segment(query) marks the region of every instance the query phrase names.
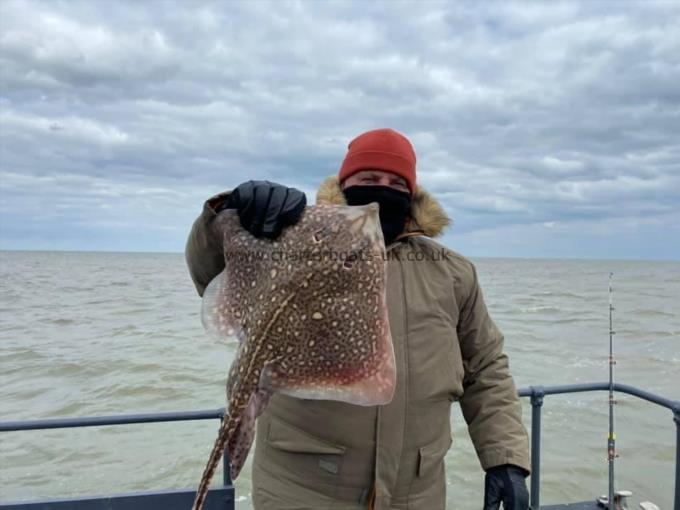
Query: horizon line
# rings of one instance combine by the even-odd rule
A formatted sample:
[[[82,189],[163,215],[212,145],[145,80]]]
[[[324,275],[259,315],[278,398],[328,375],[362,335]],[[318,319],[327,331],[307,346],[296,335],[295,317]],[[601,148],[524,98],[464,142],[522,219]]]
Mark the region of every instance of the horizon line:
[[[518,256],[490,256],[470,255],[466,254],[465,257],[472,259],[496,259],[529,260],[579,261],[616,262],[680,262],[680,259],[662,258],[609,258],[575,257],[535,256],[536,257]],[[170,251],[152,251],[130,250],[79,250],[57,249],[10,249],[0,248],[0,252],[13,252],[18,253],[22,252],[35,253],[68,253],[107,254],[172,255],[184,255],[184,252]]]

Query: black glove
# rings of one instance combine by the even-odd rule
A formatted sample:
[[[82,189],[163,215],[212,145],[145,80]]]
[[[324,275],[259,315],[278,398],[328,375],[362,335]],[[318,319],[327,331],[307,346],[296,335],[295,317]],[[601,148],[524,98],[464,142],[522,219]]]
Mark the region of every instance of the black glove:
[[[306,195],[297,189],[266,181],[248,181],[237,186],[229,195],[227,199],[219,210],[226,208],[236,209],[242,226],[254,236],[274,239],[280,235],[283,227],[297,223],[306,205]]]
[[[498,510],[502,501],[504,510],[528,510],[529,506],[529,497],[526,485],[525,479],[527,475],[526,471],[514,465],[507,464],[491,468],[486,472],[485,483],[485,487],[484,510]]]

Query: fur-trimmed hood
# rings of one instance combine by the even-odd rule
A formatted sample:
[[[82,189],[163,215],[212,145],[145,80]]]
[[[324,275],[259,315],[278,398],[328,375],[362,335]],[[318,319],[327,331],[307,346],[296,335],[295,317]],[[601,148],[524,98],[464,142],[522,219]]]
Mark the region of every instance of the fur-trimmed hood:
[[[430,237],[436,237],[442,234],[451,221],[442,207],[432,195],[418,185],[412,198],[411,211],[411,218],[404,232],[413,235],[421,234]],[[337,176],[330,176],[324,180],[318,189],[316,199],[317,203],[336,205],[346,205],[346,201]]]

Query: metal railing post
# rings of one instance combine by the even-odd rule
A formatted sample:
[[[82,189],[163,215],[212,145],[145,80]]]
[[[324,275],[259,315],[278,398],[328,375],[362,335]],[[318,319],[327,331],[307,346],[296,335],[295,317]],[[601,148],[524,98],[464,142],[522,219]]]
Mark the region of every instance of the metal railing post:
[[[531,386],[531,403],[532,407],[531,426],[531,476],[530,509],[537,510],[540,508],[540,451],[541,429],[541,413],[545,392],[543,386]]]
[[[674,420],[676,427],[676,451],[675,474],[675,483],[674,506],[674,510],[680,510],[680,405],[673,407]]]
[[[230,477],[230,460],[228,452],[228,448],[225,447],[222,458],[223,464],[223,486],[227,486],[232,484],[232,481]],[[222,422],[226,416],[226,409],[225,414],[222,418]]]
[[[230,463],[228,453],[225,448],[223,455],[223,485],[228,486],[226,485],[231,485],[232,482],[230,476]]]

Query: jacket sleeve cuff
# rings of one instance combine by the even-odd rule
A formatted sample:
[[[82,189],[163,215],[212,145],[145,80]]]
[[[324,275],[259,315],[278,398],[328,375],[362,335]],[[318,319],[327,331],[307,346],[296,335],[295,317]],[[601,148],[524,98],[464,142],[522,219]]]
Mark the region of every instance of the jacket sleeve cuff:
[[[228,192],[214,196],[204,203],[202,212],[193,225],[186,244],[185,256],[191,278],[199,295],[202,296],[205,289],[211,280],[224,269],[225,265],[221,239],[217,238],[211,226],[221,206],[228,196]]]
[[[512,450],[502,449],[490,449],[478,454],[479,460],[482,467],[485,471],[493,467],[508,464],[513,464],[525,470],[529,473],[531,472],[530,456]]]
[[[216,195],[205,201],[203,208],[203,214],[210,218],[215,216],[220,210],[224,208],[224,205],[228,198],[231,192],[227,191]]]

